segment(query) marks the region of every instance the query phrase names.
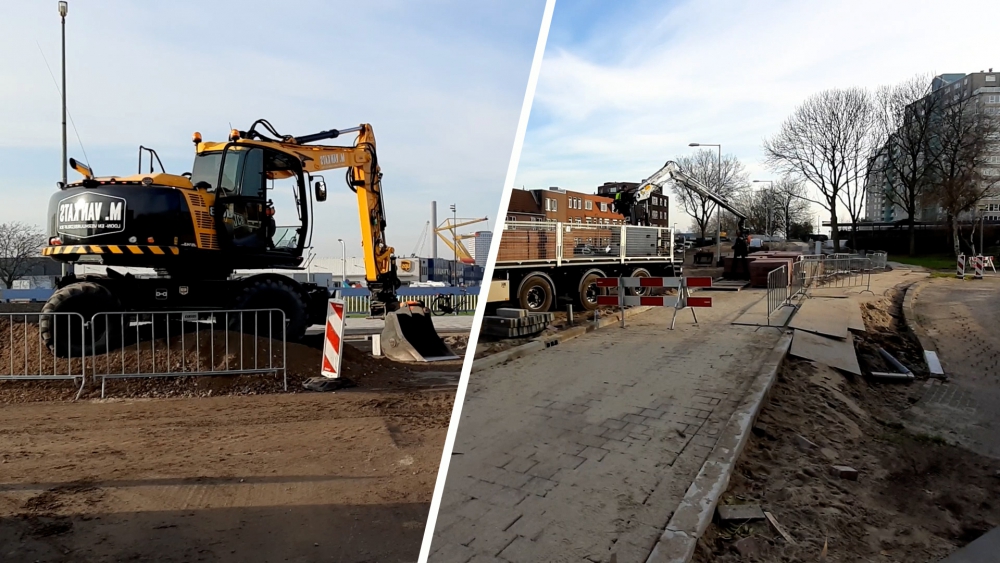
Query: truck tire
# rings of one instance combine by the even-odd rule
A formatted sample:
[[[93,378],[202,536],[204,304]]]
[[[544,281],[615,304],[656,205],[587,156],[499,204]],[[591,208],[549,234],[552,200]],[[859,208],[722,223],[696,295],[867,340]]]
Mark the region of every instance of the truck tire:
[[[518,290],[518,300],[520,308],[525,309],[531,312],[546,312],[550,310],[554,300],[554,288],[551,282],[547,277],[540,274],[531,274],[522,281]]]
[[[285,315],[285,338],[290,341],[299,341],[304,336],[308,318],[305,301],[298,291],[291,284],[272,277],[266,277],[257,279],[251,278],[245,286],[236,301],[236,309],[280,309]],[[229,321],[230,329],[256,335],[262,338],[281,338],[282,328],[280,321],[281,315],[261,312],[253,314],[233,315]]]
[[[599,270],[591,270],[582,275],[578,288],[578,303],[583,310],[591,311],[598,308],[597,298],[598,296],[607,294],[607,291],[597,287],[596,282],[597,279],[607,277],[603,271]]]
[[[99,316],[95,319],[96,314],[104,312],[114,313],[122,310],[121,302],[105,287],[94,282],[75,282],[55,291],[43,307],[39,320],[39,331],[42,341],[58,358],[78,358],[86,354],[105,353],[119,346],[121,319],[118,315]],[[47,313],[76,313],[80,315],[56,315]]]
[[[627,290],[629,295],[638,296],[647,296],[651,294],[652,288],[647,287],[643,288],[630,288]],[[648,278],[652,276],[646,268],[636,268],[631,272],[630,277],[639,278]]]

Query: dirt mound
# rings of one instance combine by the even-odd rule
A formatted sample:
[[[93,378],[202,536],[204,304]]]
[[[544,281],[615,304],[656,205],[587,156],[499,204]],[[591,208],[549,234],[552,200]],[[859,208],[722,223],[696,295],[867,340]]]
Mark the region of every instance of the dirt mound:
[[[746,561],[797,562],[824,560],[840,562],[875,561],[935,562],[1000,523],[1000,462],[945,443],[941,438],[907,430],[899,415],[921,396],[923,382],[908,386],[877,384],[863,378],[849,377],[801,359],[789,358],[781,369],[766,406],[721,502],[728,504],[753,503],[772,513],[796,543],[790,544],[764,522],[709,527],[693,560],[701,563]],[[855,338],[863,369],[885,370],[873,346],[882,346],[914,370],[921,365],[911,336],[905,332],[899,310],[903,296],[898,290],[862,310],[868,333]],[[846,465],[859,471],[858,481],[844,480],[830,473],[832,465]],[[737,553],[750,544],[757,555],[749,558]],[[826,545],[826,559],[819,559]]]
[[[88,382],[82,398],[100,397],[100,380],[93,377],[126,373],[157,374],[212,371],[217,374],[209,376],[107,379],[108,396],[118,398],[141,398],[186,396],[249,395],[283,392],[282,357],[284,352],[289,392],[301,392],[303,380],[319,376],[322,358],[321,339],[316,340],[315,346],[288,342],[283,352],[281,342],[238,332],[202,330],[165,338],[127,343],[120,348],[88,360],[87,374]],[[81,374],[81,361],[54,357],[42,342],[35,324],[3,322],[0,326],[0,374]],[[341,374],[361,388],[403,389],[421,385],[415,376],[430,371],[460,371],[461,360],[430,364],[405,364],[375,357],[354,347],[348,340],[345,344]],[[71,381],[0,381],[0,402],[11,403],[51,400],[66,400],[74,398],[79,384]],[[464,355],[468,337],[452,336],[445,339],[459,355]]]

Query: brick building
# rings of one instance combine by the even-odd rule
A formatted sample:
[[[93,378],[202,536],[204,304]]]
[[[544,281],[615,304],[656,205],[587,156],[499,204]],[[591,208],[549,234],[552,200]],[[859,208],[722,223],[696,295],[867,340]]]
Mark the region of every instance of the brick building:
[[[542,221],[546,220],[546,214],[542,211],[541,202],[537,196],[536,191],[531,191],[514,189],[512,190],[506,214],[506,221]]]

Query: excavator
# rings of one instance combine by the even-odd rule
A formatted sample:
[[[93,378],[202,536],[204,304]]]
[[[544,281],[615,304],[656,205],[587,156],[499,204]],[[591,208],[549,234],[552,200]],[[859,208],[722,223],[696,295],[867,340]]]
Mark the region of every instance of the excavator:
[[[311,247],[314,203],[328,199],[323,170],[346,169],[347,187],[357,195],[367,286],[371,294],[370,316],[386,320],[381,342],[384,355],[399,361],[429,361],[456,357],[435,330],[427,308],[420,302],[400,302],[396,292],[400,285],[393,248],[385,240],[386,219],[374,133],[370,124],[297,136],[279,134],[269,122],[259,118],[247,131],[232,130],[226,142],[207,142],[194,132],[195,157],[191,171],[180,175],[166,173],[156,151],[140,145],[137,175],[96,177],[89,167],[71,158],[68,164],[84,178],[60,187],[49,202],[49,239],[41,254],[66,263],[96,260],[107,267],[105,275],[63,276],[42,313],[78,312],[84,320],[84,337],[54,337],[81,332],[56,325],[71,322],[68,316],[42,314],[39,327],[43,340],[58,356],[78,355],[87,349],[113,350],[118,327],[110,327],[114,315],[93,317],[100,312],[132,312],[279,309],[284,313],[286,339],[301,340],[308,326],[325,323],[329,289],[316,284],[299,282],[278,273],[261,272],[245,277],[234,276],[235,271],[303,269],[303,253]],[[291,184],[299,222],[289,227],[277,226],[274,188],[277,180]],[[340,147],[313,143],[356,133],[354,144]],[[149,278],[121,272],[114,267],[153,268],[158,275]],[[143,154],[148,155],[148,172],[143,171]]]

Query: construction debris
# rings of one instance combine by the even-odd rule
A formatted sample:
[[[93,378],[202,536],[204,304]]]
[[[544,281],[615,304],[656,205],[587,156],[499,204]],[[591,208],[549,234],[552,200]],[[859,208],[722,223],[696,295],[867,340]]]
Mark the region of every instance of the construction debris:
[[[497,316],[484,316],[480,331],[487,335],[504,338],[512,338],[528,336],[542,332],[554,319],[553,313],[531,313],[523,309],[501,308],[497,310]]]
[[[761,508],[758,504],[743,504],[727,505],[719,504],[716,509],[718,519],[720,523],[743,523],[756,520],[763,520],[765,516]]]
[[[835,465],[831,467],[831,473],[836,476],[844,480],[857,481],[858,479],[858,470],[847,466]]]
[[[796,543],[790,535],[778,522],[771,512],[764,511],[764,516],[768,521],[787,543],[791,545],[795,545]]]

